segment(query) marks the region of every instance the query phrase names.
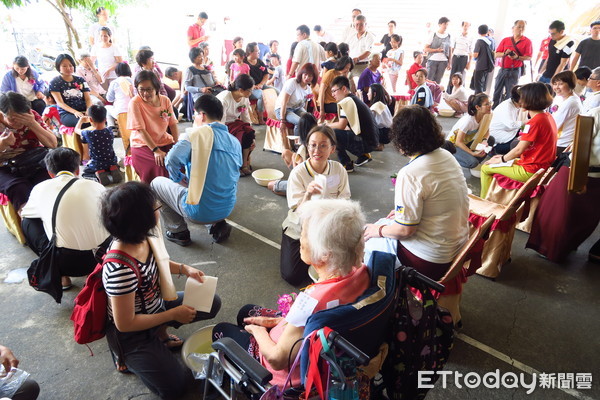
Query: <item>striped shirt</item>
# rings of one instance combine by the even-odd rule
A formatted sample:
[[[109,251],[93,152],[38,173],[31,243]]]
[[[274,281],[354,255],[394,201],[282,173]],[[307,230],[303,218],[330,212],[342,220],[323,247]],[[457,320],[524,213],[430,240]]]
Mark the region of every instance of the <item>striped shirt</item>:
[[[141,273],[142,287],[138,288],[138,280],[136,275],[128,266],[118,263],[112,262],[108,262],[104,264],[102,279],[106,292],[109,297],[126,295],[140,289],[145,301],[146,314],[154,314],[160,312],[163,307],[163,301],[161,296],[158,278],[159,278],[156,261],[151,253],[147,263],[137,262]],[[136,292],[135,299],[135,314],[142,314],[142,307],[140,297]],[[113,320],[113,316],[111,303],[109,300],[108,305],[108,314],[110,319]]]

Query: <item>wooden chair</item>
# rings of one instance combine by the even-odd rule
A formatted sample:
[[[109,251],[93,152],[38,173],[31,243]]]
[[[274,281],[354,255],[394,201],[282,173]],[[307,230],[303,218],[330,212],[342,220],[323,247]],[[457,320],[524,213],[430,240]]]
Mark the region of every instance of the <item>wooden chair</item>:
[[[506,205],[495,203],[478,197],[473,195],[469,195],[470,205],[470,220],[474,228],[478,227],[492,215],[496,215],[496,219],[494,223],[489,237],[484,246],[482,261],[482,267],[477,270],[476,273],[483,276],[494,279],[498,276],[503,265],[510,261],[512,243],[517,224],[528,207],[531,194],[543,177],[545,170],[541,169],[534,174],[517,192],[513,199]]]
[[[293,125],[286,122],[284,123],[278,120],[275,114],[275,104],[278,96],[275,90],[270,88],[263,90],[263,100],[267,114],[265,139],[263,149],[281,154],[284,149],[290,149],[291,147],[288,137],[291,128],[293,128]]]
[[[515,196],[524,183],[506,177],[495,174],[489,188],[485,199],[495,203],[507,205]],[[542,179],[531,195],[529,210],[529,214],[525,217],[526,219],[518,223],[516,228],[529,234],[537,207],[546,187],[556,173],[555,169],[551,167],[547,170]]]
[[[7,229],[11,234],[13,234],[20,244],[25,244],[25,238],[21,226],[21,219],[17,213],[14,207],[6,195],[0,192],[0,213]]]
[[[438,282],[446,286],[456,280],[457,290],[466,282],[466,278],[474,273],[476,268],[481,264],[481,260],[483,244],[482,241],[486,240],[496,216],[492,214],[485,221],[482,225],[472,231],[468,240],[453,261],[447,272]],[[461,320],[460,305],[462,290],[459,293],[449,293],[443,292],[438,299],[438,304],[442,307],[448,309],[452,316],[455,325]]]

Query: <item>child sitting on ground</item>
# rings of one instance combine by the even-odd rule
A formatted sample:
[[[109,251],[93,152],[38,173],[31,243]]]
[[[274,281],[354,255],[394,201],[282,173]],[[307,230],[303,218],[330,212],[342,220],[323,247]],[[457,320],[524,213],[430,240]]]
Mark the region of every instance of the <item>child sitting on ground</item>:
[[[416,85],[413,96],[410,103],[412,105],[416,104],[432,110],[434,106],[433,96],[431,91],[426,83],[427,79],[427,69],[421,68],[414,73],[413,78]]]
[[[79,119],[75,129],[75,133],[81,136],[81,140],[84,148],[84,159],[87,154],[89,161],[83,171],[83,177],[89,179],[97,180],[103,185],[120,182],[122,179],[122,175],[117,165],[117,159],[113,147],[113,141],[114,137],[111,131],[106,128],[106,117],[107,111],[104,106],[97,105],[93,105],[87,109],[87,115]],[[92,127],[82,130],[81,127],[83,123],[90,123]]]
[[[58,107],[54,99],[50,93],[48,89],[44,91],[45,101],[47,105],[42,115],[42,118],[44,122],[51,130],[57,137],[60,137],[59,129],[61,124],[60,115],[58,111]]]
[[[419,70],[423,68],[423,53],[419,51],[414,51],[413,56],[415,61],[407,71],[406,73],[407,77],[406,79],[406,83],[409,88],[409,94],[414,95],[414,89],[418,86],[413,78],[415,73]]]
[[[245,53],[243,49],[237,49],[232,52],[234,60],[233,64],[231,64],[230,69],[230,82],[233,83],[237,77],[241,74],[250,74],[250,69],[248,64],[244,63]]]

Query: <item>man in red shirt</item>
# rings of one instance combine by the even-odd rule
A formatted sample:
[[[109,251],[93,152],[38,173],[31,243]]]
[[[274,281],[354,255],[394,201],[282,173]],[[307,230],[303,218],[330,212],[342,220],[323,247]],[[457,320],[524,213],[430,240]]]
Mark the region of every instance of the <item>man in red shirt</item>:
[[[549,42],[551,41],[551,37],[550,36],[542,40],[538,54],[535,63],[536,66],[541,58],[541,62],[538,69],[538,73],[541,73],[544,65],[548,57],[548,50]]]
[[[188,40],[188,44],[191,48],[198,47],[200,43],[207,41],[210,38],[205,33],[203,26],[206,22],[208,18],[207,12],[200,12],[197,21],[188,28],[187,34]]]
[[[530,60],[532,55],[532,41],[523,35],[526,23],[524,20],[516,20],[512,29],[513,35],[502,40],[495,51],[495,58],[502,57],[501,68],[496,78],[493,97],[493,104],[494,108],[503,101],[510,96],[511,89],[518,83],[520,75],[521,69],[524,65],[524,60]]]

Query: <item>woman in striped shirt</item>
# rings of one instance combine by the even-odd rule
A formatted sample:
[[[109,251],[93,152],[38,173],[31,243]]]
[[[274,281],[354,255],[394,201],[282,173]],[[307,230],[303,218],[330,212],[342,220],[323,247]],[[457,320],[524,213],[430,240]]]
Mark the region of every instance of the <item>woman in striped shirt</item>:
[[[129,371],[139,376],[147,387],[162,398],[180,398],[185,391],[186,371],[169,350],[182,345],[181,339],[167,333],[167,326],[178,327],[185,323],[214,318],[220,309],[221,303],[219,296],[214,297],[210,312],[200,312],[191,307],[182,304],[183,292],[175,293],[169,275],[158,273],[167,270],[172,274],[185,275],[201,282],[205,279],[203,272],[187,265],[168,260],[168,254],[163,257],[153,240],[148,240],[151,235],[160,237],[160,233],[154,232],[159,216],[160,206],[149,186],[139,182],[129,182],[107,191],[102,204],[102,222],[114,239],[109,252],[119,251],[123,262],[105,262],[103,272],[103,284],[108,296],[108,311],[107,338],[117,369],[122,372]],[[162,298],[169,292],[173,293],[171,302]],[[129,261],[133,267],[125,265]]]

